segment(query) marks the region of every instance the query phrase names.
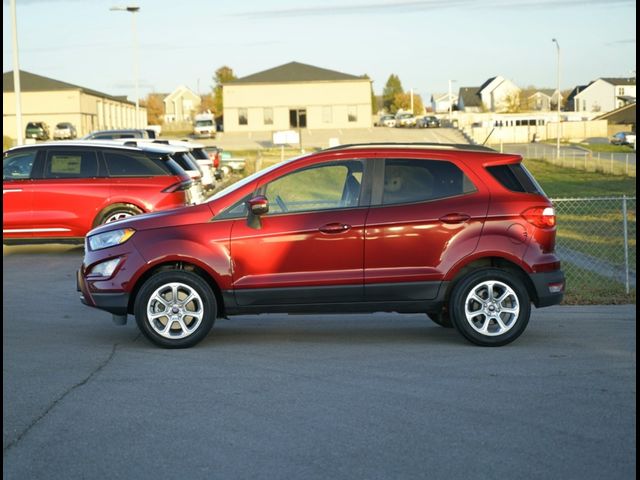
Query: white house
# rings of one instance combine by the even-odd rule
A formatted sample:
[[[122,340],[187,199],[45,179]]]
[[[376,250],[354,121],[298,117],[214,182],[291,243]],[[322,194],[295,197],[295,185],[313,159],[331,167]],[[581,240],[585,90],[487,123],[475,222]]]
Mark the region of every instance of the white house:
[[[477,112],[484,110],[494,112],[503,112],[508,111],[519,104],[520,88],[516,86],[513,82],[501,76],[498,76],[487,79],[480,87],[461,87],[458,96],[458,109],[462,111]]]
[[[452,93],[450,97],[448,93],[434,93],[431,97],[431,105],[433,112],[438,113],[443,113],[449,111],[450,106],[457,105],[458,101],[458,95]]]
[[[526,106],[528,110],[537,111],[547,111],[556,110],[559,97],[561,100],[561,95],[557,89],[539,89],[527,97],[526,102]]]
[[[580,112],[601,112],[603,113],[611,111],[636,101],[636,82],[635,78],[599,78],[588,85],[580,89],[573,95],[572,102],[573,111]]]
[[[187,87],[182,85],[164,98],[163,101],[165,108],[164,121],[168,123],[177,122],[190,122],[200,106],[201,100],[200,96]]]

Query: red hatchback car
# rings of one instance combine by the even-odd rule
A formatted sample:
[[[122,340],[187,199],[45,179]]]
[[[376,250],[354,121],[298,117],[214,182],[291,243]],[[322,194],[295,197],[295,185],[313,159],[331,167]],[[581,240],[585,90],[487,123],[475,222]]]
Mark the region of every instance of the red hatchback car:
[[[541,308],[562,301],[565,280],[554,250],[556,229],[554,207],[522,164],[520,156],[500,154],[488,148],[469,145],[371,144],[337,147],[274,165],[234,184],[202,204],[172,211],[142,215],[93,229],[86,238],[85,258],[77,277],[83,303],[111,312],[116,323],[125,324],[127,315],[132,313],[145,336],[159,346],[173,348],[192,347],[208,334],[216,318],[236,314],[275,312],[298,313],[335,313],[389,311],[426,314],[443,327],[453,326],[468,340],[478,345],[499,346],[513,341],[526,329],[532,303]]]
[[[188,191],[192,180],[171,157],[165,146],[128,147],[98,142],[77,141],[67,142],[43,143],[12,148],[3,153],[3,243],[82,240],[88,231],[99,225],[141,213],[183,206],[191,201]]]

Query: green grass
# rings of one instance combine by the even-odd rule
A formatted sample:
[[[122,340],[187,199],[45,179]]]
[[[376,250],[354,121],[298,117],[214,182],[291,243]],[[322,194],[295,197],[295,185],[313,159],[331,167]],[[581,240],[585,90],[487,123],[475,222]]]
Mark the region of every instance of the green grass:
[[[527,159],[523,162],[540,184],[548,196],[552,198],[567,197],[619,196],[623,195],[636,196],[636,187],[635,178],[618,175],[611,175],[593,172],[587,172],[571,168],[557,166],[540,160]]]
[[[585,149],[587,149],[593,152],[618,153],[635,153],[632,147],[628,145],[617,145],[602,143],[604,144],[592,144],[581,143],[577,144],[574,144]]]
[[[586,270],[581,269],[571,264],[565,262],[562,267],[566,277],[566,286],[563,304],[636,304],[636,290],[632,288],[629,294],[626,293],[624,284],[615,281]]]

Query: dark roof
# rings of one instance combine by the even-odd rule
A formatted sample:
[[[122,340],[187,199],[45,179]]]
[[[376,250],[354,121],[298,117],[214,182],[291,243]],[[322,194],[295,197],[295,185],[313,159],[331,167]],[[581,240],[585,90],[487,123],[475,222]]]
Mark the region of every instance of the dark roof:
[[[62,91],[69,90],[79,90],[85,93],[92,95],[130,104],[135,104],[130,101],[124,96],[114,96],[90,89],[61,81],[38,75],[20,69],[20,88],[22,92]],[[13,71],[3,72],[3,92],[14,92],[14,86]]]
[[[636,102],[628,105],[623,106],[612,111],[606,113],[595,118],[594,120],[607,120],[611,124],[636,124]]]
[[[463,107],[482,107],[482,102],[479,93],[481,89],[480,87],[460,87],[459,94],[459,99],[461,99]]]
[[[231,81],[224,84],[275,83],[298,82],[329,81],[361,80],[365,78],[348,74],[296,62],[291,62],[286,64]]]
[[[568,100],[572,100],[575,96],[586,89],[590,84],[588,85],[581,85],[574,87],[574,88],[570,93],[568,97]]]
[[[636,83],[636,79],[634,78],[600,78],[604,81],[609,83],[613,85],[635,85]]]
[[[485,89],[496,77],[495,76],[486,80],[478,89],[478,93]]]

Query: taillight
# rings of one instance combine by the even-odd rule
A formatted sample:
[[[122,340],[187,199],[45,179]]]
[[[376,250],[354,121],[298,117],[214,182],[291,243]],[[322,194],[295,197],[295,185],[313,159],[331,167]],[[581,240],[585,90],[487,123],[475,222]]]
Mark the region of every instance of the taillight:
[[[220,162],[220,156],[219,152],[216,152],[214,160],[214,166],[216,169],[219,168]]]
[[[189,189],[192,185],[193,182],[190,180],[185,180],[171,185],[163,190],[161,191],[164,193],[173,193],[179,191],[185,191]]]
[[[522,217],[527,221],[533,225],[540,228],[553,228],[556,224],[556,220],[555,209],[552,207],[533,207],[526,210],[522,213]]]

